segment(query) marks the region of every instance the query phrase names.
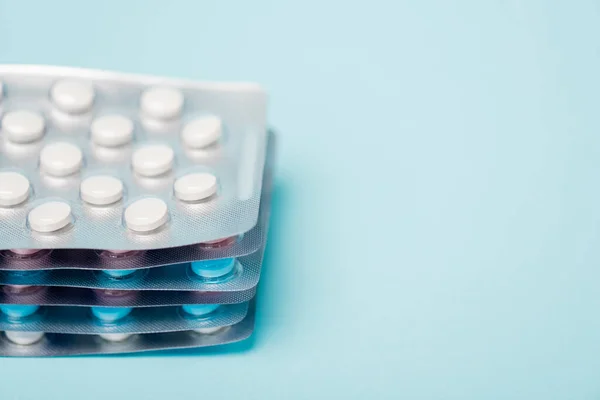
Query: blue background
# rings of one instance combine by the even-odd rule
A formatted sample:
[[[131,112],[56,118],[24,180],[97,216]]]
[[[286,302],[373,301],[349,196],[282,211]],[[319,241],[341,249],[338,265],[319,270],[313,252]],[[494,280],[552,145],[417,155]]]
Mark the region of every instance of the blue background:
[[[250,399],[381,398],[434,399],[600,399],[600,291],[600,111],[600,2],[584,0],[424,1],[243,1],[141,0],[65,1],[0,0],[0,62],[69,65],[210,80],[250,80],[262,83],[271,95],[269,122],[281,132],[277,184],[268,253],[259,300],[256,333],[252,341],[224,349],[139,356],[0,360],[1,399]]]

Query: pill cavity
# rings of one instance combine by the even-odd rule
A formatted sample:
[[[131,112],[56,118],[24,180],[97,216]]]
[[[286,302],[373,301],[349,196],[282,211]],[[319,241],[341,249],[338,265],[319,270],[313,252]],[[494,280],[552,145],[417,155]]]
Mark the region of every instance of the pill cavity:
[[[54,84],[50,92],[50,96],[52,101],[56,107],[65,112],[71,114],[78,114],[86,112],[90,110],[94,102],[95,92],[91,83],[75,80],[65,79]]]
[[[24,202],[29,197],[30,191],[30,182],[24,175],[14,172],[0,172],[0,206],[13,206]]]
[[[2,288],[4,292],[12,295],[26,295],[33,294],[45,288],[41,286],[23,285],[6,285]]]
[[[110,147],[117,147],[122,146],[131,142],[133,138],[134,125],[130,118],[119,115],[106,115],[97,118],[93,121],[90,128],[92,141],[99,146]]]
[[[205,328],[202,328],[194,329],[195,332],[203,334],[213,334],[225,329],[227,327],[209,327]]]
[[[0,310],[10,318],[18,319],[26,317],[31,315],[35,313],[39,309],[39,305],[14,305],[1,305]]]
[[[35,112],[22,110],[23,111],[13,111],[6,113],[2,119],[2,131],[9,141],[16,143],[30,143],[39,140],[44,135],[45,121],[41,114]]]
[[[40,165],[42,169],[50,175],[58,177],[64,177],[75,173],[79,171],[82,165],[83,155],[80,149],[76,146],[72,144],[64,142],[58,142],[56,143],[48,144],[40,151]]]
[[[50,202],[44,203],[36,207],[29,212],[28,219],[29,224],[32,230],[44,233],[56,231],[65,227],[72,221],[71,212],[71,207],[67,203],[59,201],[52,201]]]
[[[123,278],[131,275],[135,273],[136,271],[135,269],[132,269],[128,270],[103,270],[102,272],[106,275],[112,278]]]
[[[222,124],[220,118],[212,116],[204,117],[198,118],[186,124],[182,130],[181,138],[185,146],[194,149],[199,149],[207,147],[214,144],[221,138],[222,132]]]
[[[40,341],[44,336],[44,332],[37,332],[15,331],[5,331],[5,334],[8,340],[16,344],[21,345],[31,345],[36,343]]]
[[[162,120],[167,120],[179,117],[183,109],[184,97],[181,91],[176,89],[163,87],[155,87],[145,90],[141,97],[140,104],[142,113],[149,117]]]
[[[43,251],[40,249],[11,249],[10,251],[18,255],[24,255],[24,256],[28,255],[32,255],[41,252],[39,251]]]
[[[210,241],[200,243],[200,246],[206,248],[218,248],[230,246],[234,244],[237,240],[238,236],[232,236],[222,239],[221,239]]]
[[[235,266],[235,258],[224,258],[226,259],[209,260],[193,262],[191,264],[191,268],[194,273],[195,274],[200,277],[210,279],[224,276],[230,273],[234,270]]]
[[[106,205],[114,203],[120,200],[123,195],[123,185],[121,181],[114,177],[106,175],[100,175],[87,178],[82,181],[80,187],[80,197],[86,202],[93,205]]]
[[[215,311],[219,306],[219,304],[196,304],[194,305],[182,305],[182,308],[185,313],[198,317],[199,316],[203,316],[211,313]]]
[[[115,322],[125,317],[132,312],[132,308],[126,307],[91,307],[92,314],[98,319],[104,322]]]
[[[148,145],[137,150],[133,153],[132,160],[132,165],[135,172],[142,176],[149,177],[153,177],[161,175],[171,170],[173,166],[174,156],[174,152],[169,146],[163,145]]]
[[[196,201],[203,200],[212,196],[216,193],[218,188],[217,179],[215,176],[209,173],[192,173],[183,176],[177,179],[174,184],[174,193],[177,198],[183,201]]]
[[[130,337],[132,336],[132,334],[124,333],[113,333],[111,334],[98,334],[100,335],[98,336],[107,341],[114,342],[120,342],[124,341]]]
[[[148,232],[157,229],[166,223],[168,219],[168,211],[166,203],[162,200],[157,198],[145,198],[136,201],[128,206],[124,214],[125,223],[130,230],[137,232]]]
[[[102,297],[120,297],[125,296],[134,295],[138,293],[137,291],[130,290],[126,290],[104,289],[94,289],[93,291],[98,295]]]

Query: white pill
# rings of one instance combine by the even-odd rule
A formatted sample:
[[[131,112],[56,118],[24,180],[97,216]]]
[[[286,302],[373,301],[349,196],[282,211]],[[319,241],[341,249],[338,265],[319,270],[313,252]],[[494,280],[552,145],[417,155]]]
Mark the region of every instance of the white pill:
[[[115,333],[111,334],[99,334],[100,337],[105,340],[112,342],[120,342],[125,340],[132,336],[132,334],[124,333]]]
[[[40,151],[40,164],[42,169],[49,174],[54,176],[61,177],[70,175],[78,171],[82,164],[83,156],[81,150],[76,146],[72,144],[64,142],[59,142],[47,145]]]
[[[44,135],[45,123],[44,119],[40,114],[30,111],[10,111],[2,119],[2,130],[9,141],[16,143],[29,143],[40,139]]]
[[[168,211],[166,203],[160,199],[156,198],[144,198],[133,203],[126,208],[124,215],[125,222],[128,228],[137,232],[148,232],[156,229],[165,224],[168,218]]]
[[[95,205],[106,205],[114,203],[120,200],[123,195],[123,185],[120,180],[111,176],[100,175],[98,176],[93,176],[85,179],[81,182],[80,191],[81,198],[86,202]]]
[[[132,164],[134,171],[143,176],[152,177],[163,174],[171,170],[174,159],[174,151],[169,147],[165,145],[148,145],[150,146],[143,147],[135,151],[132,156]]]
[[[53,232],[67,226],[71,221],[71,208],[67,203],[59,201],[49,201],[51,202],[44,203],[36,207],[29,212],[28,219],[29,224],[32,229],[38,232]]]
[[[16,344],[21,345],[30,345],[40,341],[44,336],[44,332],[17,331],[5,331],[5,336],[6,334],[7,339]]]
[[[70,114],[79,114],[90,110],[94,101],[94,89],[91,83],[81,81],[69,80],[63,80],[58,82],[52,87],[50,95],[53,102],[60,110]]]
[[[93,142],[100,146],[113,147],[122,146],[132,141],[134,126],[132,121],[128,118],[120,115],[106,115],[95,119],[91,125],[91,137]]]
[[[213,175],[209,173],[191,173],[183,176],[177,179],[174,184],[174,191],[177,198],[184,201],[196,201],[208,198],[216,193],[218,185],[217,184],[217,178]]]
[[[146,90],[141,97],[141,112],[149,117],[164,120],[172,119],[178,117],[182,111],[184,100],[183,94],[179,90],[170,88],[160,87],[155,87]]]
[[[211,116],[212,117],[204,117],[196,119],[186,124],[182,131],[182,140],[187,147],[197,149],[206,147],[214,143],[220,139],[222,132],[222,124],[220,118]]]
[[[203,334],[213,334],[225,328],[223,327],[210,327],[206,328],[202,328],[194,329],[194,331]]]
[[[21,174],[14,172],[0,172],[0,206],[11,206],[19,204],[25,201],[29,197],[30,189],[30,184],[27,178]]]

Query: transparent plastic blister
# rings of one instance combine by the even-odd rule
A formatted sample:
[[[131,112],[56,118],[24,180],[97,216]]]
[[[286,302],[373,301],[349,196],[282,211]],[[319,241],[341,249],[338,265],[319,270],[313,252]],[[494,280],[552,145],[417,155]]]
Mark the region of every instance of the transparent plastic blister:
[[[61,67],[0,65],[2,127],[0,131],[0,171],[3,183],[8,188],[0,198],[0,245],[4,249],[51,249],[62,248],[131,251],[185,246],[237,236],[250,231],[257,223],[267,141],[266,118],[266,95],[258,85],[209,83]]]
[[[109,276],[106,271],[82,270],[62,270],[58,269],[35,271],[0,271],[0,285],[35,286],[52,286],[101,289],[146,291],[146,290],[214,292],[222,292],[234,295],[255,288],[259,281],[264,251],[264,247],[255,253],[235,259],[226,259],[188,263],[127,271],[130,274],[120,277]],[[216,269],[202,269],[201,266],[215,264],[220,268],[215,271],[224,271],[222,276],[213,276],[209,275]],[[203,277],[197,274],[205,274]]]
[[[141,307],[172,306],[188,304],[233,304],[246,302],[252,299],[256,292],[256,286],[244,291],[234,292],[228,292],[212,291],[208,292],[192,291],[143,291],[76,288],[32,286],[3,286],[0,290],[0,305],[36,305],[59,306],[91,306],[114,307]]]
[[[121,340],[108,340],[96,335],[70,334],[57,334],[37,332],[37,335],[27,341],[27,344],[18,344],[8,338],[14,331],[3,332],[0,336],[0,356],[9,357],[41,357],[132,353],[161,350],[210,347],[242,341],[250,337],[254,329],[255,316],[254,311],[254,302],[251,302],[247,315],[242,321],[229,327],[224,327],[215,331],[209,330],[200,332],[186,331],[163,333],[140,334],[116,338]]]
[[[31,306],[20,305],[0,306],[0,331],[16,331],[81,334],[131,334],[165,332],[201,329],[229,326],[239,322],[246,316],[248,309],[248,302],[236,304],[220,305],[192,305],[136,308],[116,307],[103,307]]]
[[[257,225],[245,234],[214,243],[203,243],[163,249],[156,249],[141,251],[117,252],[83,249],[42,249],[38,251],[28,250],[22,251],[0,250],[0,270],[12,270],[17,271],[59,269],[116,270],[125,269],[129,270],[163,266],[196,261],[220,259],[246,255],[257,251],[265,244],[270,214],[272,190],[272,179],[274,170],[275,138],[271,133],[268,144],[267,163],[263,178],[263,189]]]

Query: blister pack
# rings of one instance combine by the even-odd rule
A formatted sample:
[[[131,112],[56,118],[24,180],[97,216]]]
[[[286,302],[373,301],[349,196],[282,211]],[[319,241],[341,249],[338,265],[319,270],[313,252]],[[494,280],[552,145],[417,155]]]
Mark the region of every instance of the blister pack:
[[[276,146],[276,139],[274,134],[270,131],[268,141],[266,165],[263,176],[263,189],[260,202],[259,217],[257,225],[248,232],[239,236],[210,243],[203,243],[171,248],[118,252],[84,249],[56,249],[0,250],[0,270],[16,270],[77,269],[106,270],[109,275],[111,270],[130,270],[206,260],[212,260],[236,257],[252,253],[260,249],[266,242],[271,205],[272,187]]]
[[[0,271],[0,284],[12,286],[51,286],[116,290],[137,291],[153,290],[176,291],[219,292],[224,303],[229,303],[227,297],[239,299],[241,295],[255,289],[259,281],[264,252],[264,248],[252,254],[236,259],[225,259],[205,261],[134,270],[112,270],[104,271],[82,270],[62,270],[58,269],[35,271]]]
[[[212,304],[135,308],[125,307],[79,307],[24,305],[6,305],[0,306],[0,331],[46,332],[53,333],[92,334],[126,334],[149,333],[218,328],[232,325],[241,321],[247,313],[248,303],[223,305]]]
[[[138,335],[122,334],[85,335],[81,334],[56,334],[40,332],[29,332],[7,331],[0,335],[0,356],[23,357],[67,356],[80,355],[130,353],[160,350],[209,347],[242,341],[250,337],[254,329],[255,315],[254,300],[250,305],[247,315],[241,322],[228,327],[164,333],[136,334]]]
[[[122,251],[157,249],[211,242],[237,236],[251,230],[257,223],[267,141],[265,92],[256,84],[232,83],[207,83],[70,68],[37,66],[0,66],[0,111],[2,115],[0,134],[0,245],[4,249],[88,249]]]
[[[78,306],[127,307],[144,307],[167,306],[194,304],[233,304],[246,302],[253,298],[257,290],[256,286],[248,290],[234,293],[215,291],[208,292],[192,291],[152,291],[148,290],[142,291],[124,290],[76,288],[33,286],[4,286],[0,288],[0,305]]]

